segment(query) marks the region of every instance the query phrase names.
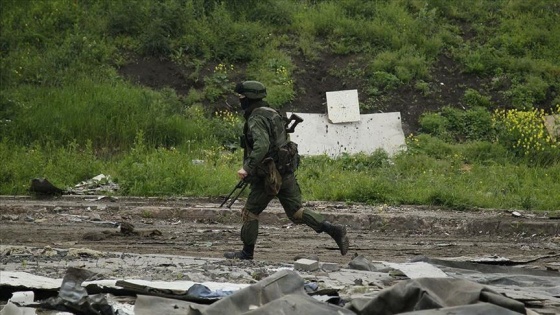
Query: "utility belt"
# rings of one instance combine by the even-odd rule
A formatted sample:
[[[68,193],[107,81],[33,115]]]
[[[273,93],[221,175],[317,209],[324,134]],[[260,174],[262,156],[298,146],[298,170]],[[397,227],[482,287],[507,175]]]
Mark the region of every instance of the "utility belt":
[[[266,157],[257,167],[255,181],[264,181],[264,187],[267,194],[273,196],[277,195],[281,188],[283,177],[296,171],[299,165],[300,159],[297,149],[297,144],[290,141],[284,146],[280,148],[271,156]]]

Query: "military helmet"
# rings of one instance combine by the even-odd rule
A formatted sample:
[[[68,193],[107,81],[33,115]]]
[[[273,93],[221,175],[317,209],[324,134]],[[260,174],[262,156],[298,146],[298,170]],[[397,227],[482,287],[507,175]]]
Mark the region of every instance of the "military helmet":
[[[261,82],[255,81],[245,81],[237,84],[234,91],[239,94],[243,95],[249,99],[262,99],[267,96],[266,87]]]

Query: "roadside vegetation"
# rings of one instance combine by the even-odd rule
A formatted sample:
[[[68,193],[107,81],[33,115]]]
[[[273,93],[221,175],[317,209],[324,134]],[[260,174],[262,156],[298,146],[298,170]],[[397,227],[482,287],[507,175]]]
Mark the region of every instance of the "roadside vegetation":
[[[176,0],[155,1],[65,0],[33,1],[0,0],[0,81],[0,195],[26,194],[31,178],[44,177],[59,187],[68,187],[102,173],[111,175],[121,186],[120,194],[143,196],[217,196],[229,192],[237,181],[235,174],[243,155],[235,146],[243,119],[237,111],[215,111],[211,104],[226,101],[237,78],[258,79],[267,85],[271,107],[280,108],[304,92],[294,84],[297,74],[307,69],[295,66],[295,53],[306,60],[319,60],[324,54],[352,57],[354,61],[349,67],[330,71],[341,81],[359,82],[367,93],[360,95],[361,109],[375,111],[377,103],[405,85],[421,95],[433,95],[440,85],[432,79],[437,57],[447,56],[461,72],[481,79],[477,89],[466,89],[462,97],[437,110],[424,113],[419,120],[420,127],[407,136],[407,150],[392,157],[381,151],[371,155],[358,154],[332,159],[325,157],[305,157],[298,176],[306,200],[332,200],[378,204],[407,204],[441,206],[456,209],[482,208],[560,210],[560,143],[545,130],[543,116],[560,114],[560,2],[543,0],[474,1],[450,0],[325,1],[267,0],[232,0],[228,1]],[[173,88],[153,89],[132,83],[119,75],[118,68],[144,56],[168,60],[189,69],[193,85],[189,92],[180,96]],[[203,72],[204,65],[213,65],[213,71]]]

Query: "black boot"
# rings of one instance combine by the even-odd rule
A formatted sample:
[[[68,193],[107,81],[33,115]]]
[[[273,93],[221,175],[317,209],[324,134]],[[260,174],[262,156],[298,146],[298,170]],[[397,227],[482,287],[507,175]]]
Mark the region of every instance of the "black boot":
[[[342,255],[346,255],[349,248],[349,241],[346,235],[346,227],[341,225],[333,224],[328,221],[324,221],[322,224],[322,232],[324,232],[331,236],[334,239],[338,246]]]
[[[254,245],[244,245],[243,250],[234,252],[228,252],[224,253],[224,257],[228,259],[253,260],[254,249]]]

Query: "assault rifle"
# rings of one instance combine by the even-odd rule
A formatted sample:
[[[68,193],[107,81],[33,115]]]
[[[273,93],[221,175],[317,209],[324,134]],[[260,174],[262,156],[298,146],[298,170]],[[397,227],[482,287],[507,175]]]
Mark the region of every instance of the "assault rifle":
[[[220,206],[221,208],[228,201],[237,189],[240,189],[238,193],[235,196],[229,203],[226,207],[230,209],[233,204],[248,185],[248,181],[245,180],[247,179],[241,179],[230,193],[224,200]]]
[[[285,124],[286,132],[289,133],[293,133],[296,127],[299,123],[303,122],[303,119],[299,116],[293,113],[292,113],[290,117],[289,118],[285,118],[286,122]]]

